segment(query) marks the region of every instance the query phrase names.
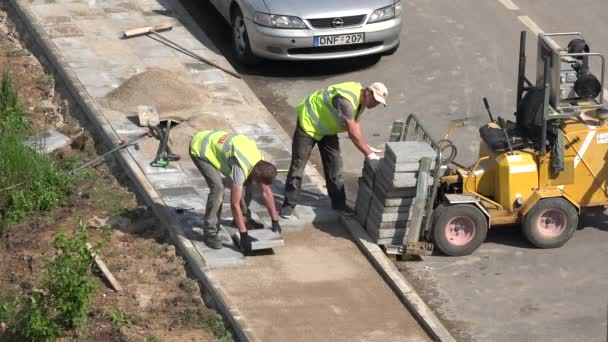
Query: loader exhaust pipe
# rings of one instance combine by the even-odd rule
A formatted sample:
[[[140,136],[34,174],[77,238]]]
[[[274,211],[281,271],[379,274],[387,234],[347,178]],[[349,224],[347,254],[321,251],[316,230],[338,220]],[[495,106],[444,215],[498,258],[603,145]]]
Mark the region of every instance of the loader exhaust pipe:
[[[521,102],[524,89],[524,83],[526,63],[526,57],[525,53],[526,45],[526,31],[521,31],[520,38],[519,62],[518,67],[517,93],[516,104],[516,108],[519,108],[520,102]]]

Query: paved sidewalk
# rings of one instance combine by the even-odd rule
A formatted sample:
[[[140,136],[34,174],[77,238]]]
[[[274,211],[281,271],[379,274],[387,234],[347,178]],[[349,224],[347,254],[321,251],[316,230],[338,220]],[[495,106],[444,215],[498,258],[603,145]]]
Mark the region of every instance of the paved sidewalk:
[[[201,241],[201,217],[208,191],[206,183],[189,158],[187,149],[191,136],[199,129],[223,129],[245,134],[256,140],[266,157],[282,169],[289,166],[291,140],[245,83],[146,36],[120,40],[121,33],[128,29],[168,22],[175,24],[173,30],[161,34],[217,63],[230,67],[222,56],[217,55],[204,34],[194,25],[177,0],[98,1],[92,0],[11,0],[41,44],[46,46],[60,73],[96,125],[116,145],[119,140],[129,140],[146,131],[137,125],[136,105],[156,105],[164,117],[179,118],[182,122],[172,129],[170,146],[183,158],[165,168],[151,167],[159,140],[149,138],[119,154],[126,171],[134,179],[162,222],[167,227],[199,278],[204,282],[207,294],[237,330],[237,338],[244,340],[327,340],[351,340],[355,338],[366,340],[422,341],[430,338],[391,289],[374,270],[339,223],[324,193],[317,185],[325,182],[309,165],[304,182],[305,194],[294,219],[281,221],[287,243],[272,254],[244,258],[226,235],[222,251],[210,250]],[[254,200],[255,214],[267,224],[271,221],[257,196]],[[285,174],[281,174],[274,187],[280,204]],[[227,203],[223,213],[223,222],[228,228],[231,218]],[[271,319],[279,319],[274,328],[267,327]],[[175,208],[192,208],[184,213],[177,213]],[[313,331],[315,335],[308,336],[301,334]]]

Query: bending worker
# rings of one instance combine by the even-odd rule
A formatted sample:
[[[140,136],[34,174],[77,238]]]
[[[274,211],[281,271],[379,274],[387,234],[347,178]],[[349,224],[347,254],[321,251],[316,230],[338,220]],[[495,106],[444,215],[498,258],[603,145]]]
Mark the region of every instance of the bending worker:
[[[353,215],[353,211],[347,207],[344,185],[338,133],[347,131],[351,140],[367,159],[380,159],[370,148],[363,134],[359,121],[365,108],[374,108],[380,103],[386,106],[387,89],[384,84],[377,82],[364,88],[358,82],[347,82],[329,86],[325,89],[318,90],[296,106],[298,121],[293,137],[292,150],[292,158],[286,181],[284,199],[280,215],[285,218],[291,217],[298,200],[304,170],[313,147],[318,143],[321,156],[328,194],[331,199],[333,209],[338,211],[345,215]]]
[[[235,224],[239,231],[241,249],[247,254],[251,252],[251,239],[248,235],[248,229],[260,229],[264,227],[261,223],[254,221],[251,217],[250,205],[254,183],[258,186],[272,220],[272,230],[276,232],[281,231],[271,185],[277,174],[275,166],[264,160],[262,155],[254,141],[243,135],[230,134],[223,131],[211,131],[205,130],[197,133],[193,138],[190,145],[190,153],[192,160],[205,179],[210,189],[205,210],[203,226],[203,240],[207,246],[216,249],[222,248],[222,244],[218,236],[220,229],[221,210],[224,196],[224,185],[222,179],[222,175],[228,178],[230,187],[231,208]]]

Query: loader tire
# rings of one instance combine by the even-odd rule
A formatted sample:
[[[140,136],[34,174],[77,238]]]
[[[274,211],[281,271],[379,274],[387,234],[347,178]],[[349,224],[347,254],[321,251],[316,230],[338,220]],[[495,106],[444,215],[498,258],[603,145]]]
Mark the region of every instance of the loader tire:
[[[445,206],[441,204],[434,213],[433,228],[433,239],[437,247],[445,254],[449,256],[462,256],[471,254],[483,243],[486,237],[488,229],[488,223],[484,214],[475,206],[466,204],[450,205]]]
[[[535,246],[544,249],[561,247],[570,239],[576,230],[578,225],[578,214],[576,208],[569,202],[563,198],[559,197],[557,198],[550,198],[541,200],[525,215],[523,227],[523,232],[529,242]]]

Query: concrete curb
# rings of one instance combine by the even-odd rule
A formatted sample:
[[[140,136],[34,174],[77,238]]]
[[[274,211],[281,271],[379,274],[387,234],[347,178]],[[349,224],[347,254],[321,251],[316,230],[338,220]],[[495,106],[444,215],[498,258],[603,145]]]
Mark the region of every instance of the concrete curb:
[[[239,341],[258,341],[253,332],[241,318],[240,314],[236,308],[227,298],[215,281],[204,272],[205,264],[203,259],[180,227],[171,223],[175,215],[167,210],[159,195],[149,182],[131,154],[124,148],[115,154],[119,162],[127,172],[136,187],[137,191],[152,208],[155,214],[161,221],[164,228],[170,235],[177,247],[187,260],[195,274],[202,284],[208,299],[208,304],[220,312],[228,322]],[[109,142],[120,142],[119,137],[79,80],[75,75],[56,47],[27,6],[22,4],[20,0],[10,0],[10,4],[18,15],[36,44],[41,48],[50,65],[65,84],[70,94],[86,114],[94,128]]]
[[[354,241],[370,262],[407,308],[421,324],[425,330],[434,340],[444,342],[455,342],[456,340],[417,293],[411,285],[397,269],[395,265],[390,261],[378,245],[372,242],[371,238],[361,225],[355,219],[342,216],[340,220],[349,231],[353,237]]]

